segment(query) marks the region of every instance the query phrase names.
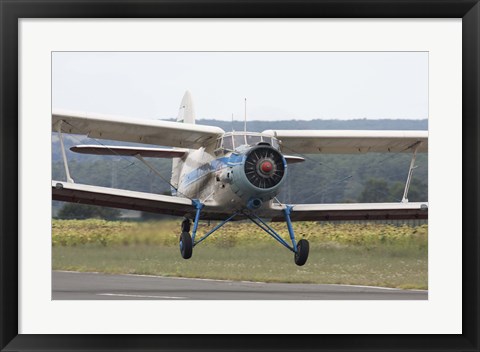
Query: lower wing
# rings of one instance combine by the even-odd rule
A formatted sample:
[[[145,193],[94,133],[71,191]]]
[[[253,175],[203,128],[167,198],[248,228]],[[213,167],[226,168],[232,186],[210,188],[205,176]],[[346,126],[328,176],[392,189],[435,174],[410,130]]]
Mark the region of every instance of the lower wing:
[[[52,181],[52,198],[53,200],[117,208],[159,213],[169,215],[183,216],[186,214],[195,210],[190,199],[133,191],[103,187],[72,183],[57,181]]]
[[[53,180],[52,183],[52,200],[116,208],[134,210],[176,216],[185,216],[194,217],[196,209],[191,199],[185,198],[141,192],[119,189],[66,182],[58,181]],[[201,219],[204,220],[223,220],[231,214],[226,214],[219,208],[206,205],[203,209]]]
[[[322,221],[355,220],[396,220],[419,219],[428,219],[428,203],[424,202],[411,202],[409,203],[352,203],[330,204],[303,204],[291,205],[291,210],[290,217],[292,221]],[[273,221],[284,221],[285,219],[283,212],[286,206],[277,203],[273,203],[269,215]]]
[[[196,209],[191,199],[141,192],[56,181],[52,181],[52,200],[111,207],[177,216],[194,216]],[[292,205],[290,217],[292,221],[323,221],[346,220],[383,220],[406,219],[428,219],[428,203],[411,203],[356,203],[334,204],[302,204]],[[203,209],[201,219],[206,220],[223,220],[230,216],[233,212],[226,212],[225,209],[206,205]],[[277,222],[286,220],[282,211],[287,207],[277,203],[273,203],[270,208],[259,212],[259,216],[267,218]],[[236,220],[246,219],[240,213]]]

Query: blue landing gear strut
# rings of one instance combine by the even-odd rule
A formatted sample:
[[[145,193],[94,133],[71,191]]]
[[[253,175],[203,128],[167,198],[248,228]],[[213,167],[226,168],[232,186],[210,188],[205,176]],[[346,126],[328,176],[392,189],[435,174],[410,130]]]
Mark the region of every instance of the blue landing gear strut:
[[[306,239],[302,239],[297,243],[295,239],[294,231],[290,217],[291,212],[293,207],[288,204],[284,210],[285,220],[286,221],[290,237],[292,244],[291,246],[271,227],[268,224],[255,214],[244,213],[251,221],[263,230],[281,244],[288,249],[294,253],[294,259],[295,263],[299,266],[303,266],[306,262],[308,258],[309,250],[309,243]]]
[[[295,264],[301,266],[305,264],[308,258],[309,250],[309,242],[305,239],[300,240],[298,243],[296,242],[293,228],[290,216],[293,206],[287,205],[284,211],[285,218],[287,225],[292,245],[290,245],[271,227],[263,220],[254,213],[246,212],[241,213],[244,215],[273,238],[285,247],[294,253],[294,258]],[[196,209],[196,213],[192,232],[192,236],[190,236],[190,220],[186,218],[182,223],[182,232],[180,238],[180,251],[183,258],[188,260],[192,255],[193,247],[200,243],[240,213],[236,212],[209,231],[199,239],[195,241],[201,212],[204,206],[199,200],[193,200],[193,203]]]
[[[196,212],[193,229],[191,238],[189,233],[190,227],[190,220],[186,218],[182,223],[182,233],[180,239],[180,250],[181,254],[184,259],[189,259],[192,255],[193,247],[203,241],[212,234],[228,222],[232,220],[239,213],[235,213],[208,232],[199,239],[195,240],[198,228],[198,225],[200,218],[201,211],[205,205],[195,199],[192,201],[196,209]],[[188,238],[186,235],[183,234],[188,234]],[[185,252],[188,255],[184,255]],[[186,247],[187,251],[184,250]]]

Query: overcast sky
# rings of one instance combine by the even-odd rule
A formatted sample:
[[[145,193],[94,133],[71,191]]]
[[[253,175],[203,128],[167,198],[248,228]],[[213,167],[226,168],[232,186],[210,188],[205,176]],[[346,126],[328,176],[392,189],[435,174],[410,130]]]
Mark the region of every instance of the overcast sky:
[[[53,62],[53,108],[122,115],[141,118],[171,118],[176,117],[182,96],[187,89],[192,93],[197,117],[230,120],[233,113],[236,120],[243,120],[244,98],[247,98],[247,117],[251,120],[315,119],[392,118],[421,119],[428,118],[428,52],[390,52],[386,53],[342,52],[219,52],[212,53],[192,52],[122,52],[116,53],[94,52],[57,52],[52,54]]]

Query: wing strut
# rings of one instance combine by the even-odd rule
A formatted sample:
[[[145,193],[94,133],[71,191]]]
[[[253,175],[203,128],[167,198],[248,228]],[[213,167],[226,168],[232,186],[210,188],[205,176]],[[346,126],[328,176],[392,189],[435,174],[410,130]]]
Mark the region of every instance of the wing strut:
[[[62,129],[61,128],[63,121],[64,120],[59,120],[57,124],[57,130],[61,146],[62,154],[62,156],[64,164],[66,176],[66,181],[69,183],[74,183],[74,180],[71,178],[68,165],[68,161],[66,155],[63,139]]]
[[[159,171],[155,168],[148,162],[139,154],[135,154],[134,157],[138,159],[140,161],[145,165],[153,172],[163,180],[164,180],[163,176],[161,175]]]
[[[408,203],[408,193],[413,173],[413,170],[418,167],[416,166],[415,165],[417,151],[422,142],[417,142],[415,146],[414,147],[411,161],[407,178],[403,196],[402,199],[402,203]]]
[[[153,172],[158,176],[165,182],[173,189],[177,192],[178,192],[178,188],[176,187],[162,176],[160,172],[151,164],[144,159],[141,154],[135,154],[134,157],[138,159],[140,161],[145,165]],[[184,194],[179,192],[182,195],[191,200],[193,200],[192,199]]]

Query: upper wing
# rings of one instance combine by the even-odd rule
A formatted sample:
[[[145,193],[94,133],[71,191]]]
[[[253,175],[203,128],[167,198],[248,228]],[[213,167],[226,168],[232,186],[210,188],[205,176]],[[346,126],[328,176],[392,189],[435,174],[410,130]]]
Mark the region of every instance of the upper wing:
[[[77,153],[99,155],[109,155],[134,156],[139,155],[143,157],[166,158],[179,158],[183,157],[187,152],[188,154],[188,149],[181,149],[177,148],[173,149],[169,148],[157,148],[135,147],[113,146],[109,146],[101,145],[103,146],[93,145],[78,145],[70,148],[70,150]]]
[[[418,219],[428,219],[428,203],[419,203],[413,202],[411,203],[356,203],[334,204],[301,204],[293,205],[290,216],[292,221],[321,221],[350,220],[395,220]],[[285,209],[285,205],[273,203],[269,214],[273,221],[284,221],[283,209]]]
[[[53,111],[52,116],[52,131],[57,131],[60,125],[62,132],[74,134],[83,134],[93,138],[97,138],[128,142],[132,142],[165,146],[189,148],[199,148],[213,141],[224,133],[222,129],[217,127],[165,121],[157,120],[141,120],[123,117],[84,113],[60,111]]]
[[[337,153],[341,154],[375,152],[411,152],[414,147],[418,146],[417,152],[428,152],[428,131],[394,131],[338,130],[267,130],[262,133],[274,136],[280,140],[282,148],[284,152],[302,153]]]

